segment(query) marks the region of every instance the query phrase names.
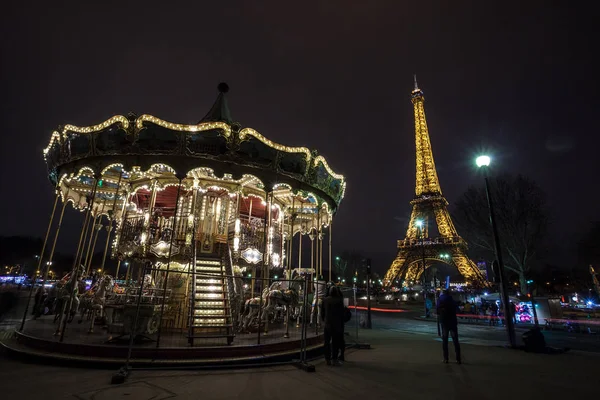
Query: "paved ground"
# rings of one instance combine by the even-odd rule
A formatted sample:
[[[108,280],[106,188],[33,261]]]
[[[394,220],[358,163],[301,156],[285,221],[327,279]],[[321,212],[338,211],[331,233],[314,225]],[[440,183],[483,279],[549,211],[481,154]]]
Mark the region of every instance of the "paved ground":
[[[517,395],[521,398],[545,399],[588,398],[597,392],[597,382],[590,377],[591,371],[597,371],[600,356],[593,354],[536,355],[499,347],[463,345],[464,365],[441,364],[441,345],[429,336],[379,330],[361,331],[361,335],[374,349],[349,351],[345,365],[341,367],[326,367],[322,361],[316,361],[316,373],[307,373],[290,366],[248,370],[220,371],[133,371],[130,380],[122,385],[109,385],[113,371],[77,369],[25,364],[0,357],[0,384],[2,388],[2,398],[81,399],[112,399],[125,398],[135,400],[176,398],[185,399],[237,399],[242,398],[266,400],[275,399],[390,399],[401,398],[481,400],[492,399],[506,399],[507,395]]]
[[[122,385],[109,385],[113,370],[92,370],[28,364],[0,357],[0,384],[3,399],[29,398],[56,399],[112,399],[125,398],[135,400],[175,398],[188,399],[234,399],[242,398],[266,400],[273,399],[378,399],[411,398],[436,399],[440,398],[465,400],[506,399],[507,395],[517,395],[521,398],[563,399],[568,398],[592,398],[598,392],[598,383],[589,376],[600,364],[600,354],[575,351],[555,356],[530,354],[500,347],[505,341],[505,331],[501,328],[461,325],[464,365],[441,364],[441,348],[434,323],[415,320],[411,313],[393,314],[373,314],[373,330],[359,330],[360,341],[371,343],[373,350],[351,350],[347,356],[348,362],[342,367],[327,367],[320,359],[315,363],[317,372],[312,374],[287,366],[251,370],[207,371],[174,370],[168,371],[134,371],[128,382]],[[14,313],[0,325],[0,335],[5,335],[21,321],[19,313]],[[596,338],[577,334],[572,341],[594,351]],[[550,332],[545,334],[552,346],[569,337],[557,336]],[[354,336],[354,325],[349,325],[347,330]]]

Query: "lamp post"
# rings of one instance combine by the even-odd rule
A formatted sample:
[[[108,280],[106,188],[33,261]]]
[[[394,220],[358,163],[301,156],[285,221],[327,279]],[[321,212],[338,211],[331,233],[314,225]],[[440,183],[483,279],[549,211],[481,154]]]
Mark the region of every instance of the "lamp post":
[[[504,310],[505,322],[510,347],[515,348],[516,346],[515,334],[513,322],[509,308],[509,299],[506,282],[504,267],[497,226],[493,206],[493,199],[490,192],[489,182],[487,173],[487,169],[491,162],[491,158],[485,154],[476,158],[476,165],[483,170],[484,174],[485,184],[490,216],[490,220],[493,232],[496,256],[498,263],[498,269],[500,281],[502,301]]]
[[[424,224],[422,220],[415,220],[415,224],[419,232],[421,240],[422,256],[423,273],[422,278],[423,296],[424,306],[424,318],[427,318],[428,314],[427,301],[427,293],[425,285],[426,285],[426,269],[425,258],[424,235]]]
[[[372,329],[371,312],[371,259],[367,259],[367,263],[366,267],[367,277],[366,281],[367,285],[367,317],[366,328],[368,329]]]

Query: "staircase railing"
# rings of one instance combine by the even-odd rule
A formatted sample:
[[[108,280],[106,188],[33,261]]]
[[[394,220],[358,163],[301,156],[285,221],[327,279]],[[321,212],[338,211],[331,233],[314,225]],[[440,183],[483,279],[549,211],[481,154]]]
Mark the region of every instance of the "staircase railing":
[[[241,288],[236,287],[237,285],[236,279],[234,279],[233,266],[232,255],[231,248],[227,245],[225,253],[223,257],[223,263],[225,268],[225,272],[227,276],[227,289],[229,300],[229,305],[233,327],[234,333],[238,326],[238,316],[240,308],[240,299],[238,293],[240,293]]]
[[[195,304],[196,294],[196,284],[197,254],[196,231],[196,225],[195,220],[193,225],[192,240],[192,253],[191,264],[190,268],[192,268],[191,281],[192,288],[191,293],[189,307],[189,320],[188,327],[189,335],[188,335],[190,344],[193,345],[194,327]]]

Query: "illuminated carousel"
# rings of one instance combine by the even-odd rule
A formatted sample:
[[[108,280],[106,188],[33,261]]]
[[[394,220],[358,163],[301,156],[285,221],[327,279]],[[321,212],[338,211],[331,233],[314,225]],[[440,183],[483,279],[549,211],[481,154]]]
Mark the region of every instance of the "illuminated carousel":
[[[297,345],[300,315],[289,310],[301,305],[306,292],[311,291],[310,280],[327,269],[331,275],[331,244],[332,218],[344,195],[346,183],[343,176],[333,172],[323,157],[305,147],[289,147],[272,142],[252,128],[244,128],[231,118],[226,99],[227,85],[222,83],[215,103],[206,116],[194,125],[171,123],[150,115],[118,115],[91,127],[63,126],[53,133],[44,154],[50,179],[55,188],[57,196],[44,247],[43,265],[48,265],[42,280],[46,280],[65,207],[69,203],[82,212],[83,220],[73,271],[54,289],[57,304],[54,318],[44,316],[28,323],[19,334],[19,342],[45,351],[44,341],[51,342],[53,351],[97,356],[89,347],[96,347],[103,356],[123,358],[125,348],[119,338],[136,337],[133,358],[145,358],[148,351],[169,350],[167,357],[193,358],[226,356],[206,349],[220,347],[238,355],[251,354],[247,348],[256,347],[256,337],[246,332],[258,333],[258,343],[279,353]],[[101,265],[94,265],[92,261],[97,241],[102,234],[106,239]],[[301,337],[309,345],[319,345],[320,338],[317,331]],[[81,283],[96,273],[91,290]],[[108,269],[106,259],[115,260]],[[296,322],[290,323],[291,315],[296,315]]]

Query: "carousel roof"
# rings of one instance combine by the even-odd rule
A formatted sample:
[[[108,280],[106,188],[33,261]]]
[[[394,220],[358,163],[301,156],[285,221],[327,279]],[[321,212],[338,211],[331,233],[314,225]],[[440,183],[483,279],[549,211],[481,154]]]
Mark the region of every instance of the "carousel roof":
[[[51,182],[56,186],[62,177],[77,175],[84,169],[91,171],[99,178],[112,165],[120,164],[124,171],[149,170],[158,164],[165,165],[173,169],[179,178],[193,177],[191,172],[203,167],[212,170],[216,176],[240,179],[248,175],[256,176],[268,189],[285,184],[295,191],[311,193],[335,210],[343,198],[346,184],[344,177],[334,172],[323,157],[304,147],[289,147],[272,142],[252,128],[243,128],[239,123],[233,122],[226,98],[229,86],[222,82],[218,87],[219,95],[209,112],[195,125],[172,123],[150,115],[117,115],[97,125],[85,127],[66,125],[53,132],[44,154]]]

